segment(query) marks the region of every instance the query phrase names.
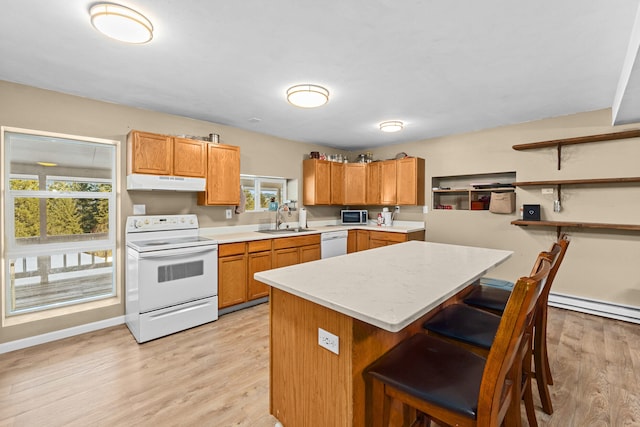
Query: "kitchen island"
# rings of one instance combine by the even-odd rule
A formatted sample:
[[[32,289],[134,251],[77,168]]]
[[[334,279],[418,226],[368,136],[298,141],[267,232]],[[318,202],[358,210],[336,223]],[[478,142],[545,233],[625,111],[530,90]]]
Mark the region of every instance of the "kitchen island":
[[[270,320],[270,411],[286,427],[325,426],[371,426],[371,414],[367,412],[367,401],[371,398],[362,373],[367,366],[400,341],[419,331],[422,324],[437,307],[456,301],[463,296],[468,286],[511,255],[510,251],[414,241],[258,273],[253,277],[271,287]],[[319,328],[331,334],[321,341],[338,353],[319,346]]]

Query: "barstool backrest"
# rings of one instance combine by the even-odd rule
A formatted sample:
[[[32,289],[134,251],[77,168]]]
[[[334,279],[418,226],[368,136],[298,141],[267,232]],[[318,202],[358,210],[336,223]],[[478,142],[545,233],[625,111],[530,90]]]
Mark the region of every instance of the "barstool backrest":
[[[550,272],[553,255],[543,251],[538,257],[535,270],[530,277],[522,277],[516,282],[503,314],[484,369],[479,396],[477,418],[477,426],[490,426],[499,425],[504,414],[505,399],[516,399],[520,402],[520,396],[513,395],[514,387],[508,380],[509,372],[517,356],[518,350],[528,325],[528,320],[532,318],[539,297]]]

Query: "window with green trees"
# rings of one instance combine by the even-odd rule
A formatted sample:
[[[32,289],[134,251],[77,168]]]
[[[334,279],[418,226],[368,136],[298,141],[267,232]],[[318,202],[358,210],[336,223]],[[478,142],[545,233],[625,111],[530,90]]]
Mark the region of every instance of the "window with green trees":
[[[280,204],[284,202],[286,198],[287,180],[284,178],[264,177],[249,175],[241,175],[241,183],[245,198],[245,211],[249,212],[253,211],[258,212],[269,210],[269,202],[273,199]]]
[[[5,234],[3,287],[5,291],[6,315],[12,315],[81,303],[114,296],[116,292],[115,261],[116,163],[117,142],[15,129],[3,128],[3,172],[6,197],[2,206],[5,211],[3,229]]]

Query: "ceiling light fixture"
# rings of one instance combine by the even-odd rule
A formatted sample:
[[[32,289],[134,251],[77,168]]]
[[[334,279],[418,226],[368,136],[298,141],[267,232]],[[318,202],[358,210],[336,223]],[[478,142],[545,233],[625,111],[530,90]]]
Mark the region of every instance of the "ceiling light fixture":
[[[288,102],[295,106],[303,108],[313,108],[321,106],[328,102],[329,95],[329,91],[323,87],[317,85],[307,84],[303,84],[290,87],[287,91],[287,98]]]
[[[57,163],[50,162],[46,162],[38,161],[39,162],[35,162],[39,165],[47,167],[52,167],[57,166]]]
[[[401,131],[402,130],[404,125],[403,122],[399,121],[384,121],[386,122],[381,122],[379,125],[380,130],[388,133]]]
[[[102,3],[94,5],[90,9],[91,23],[98,31],[111,38],[128,43],[140,44],[148,42],[153,38],[153,26],[148,19],[136,11],[120,5],[108,3]]]

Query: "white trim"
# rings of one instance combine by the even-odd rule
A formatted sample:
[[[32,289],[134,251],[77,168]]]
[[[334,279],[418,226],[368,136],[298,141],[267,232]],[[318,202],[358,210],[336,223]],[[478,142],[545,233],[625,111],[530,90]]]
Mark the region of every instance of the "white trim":
[[[125,315],[103,320],[65,329],[13,341],[0,344],[0,354],[6,353],[66,338],[114,326],[120,325],[125,323]]]
[[[549,306],[571,310],[613,319],[625,321],[633,323],[640,324],[640,308],[636,307],[623,305],[577,297],[567,295],[550,293],[549,298]]]

